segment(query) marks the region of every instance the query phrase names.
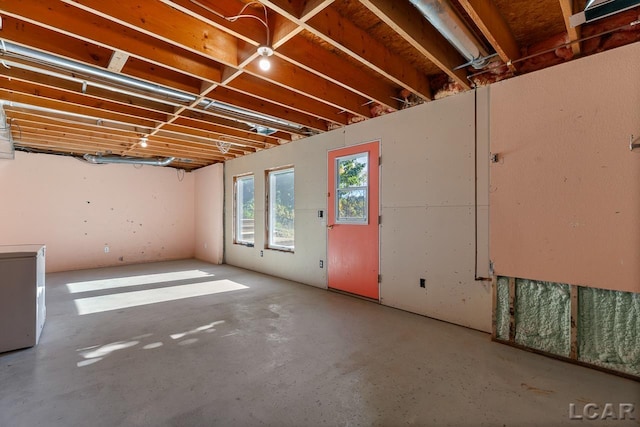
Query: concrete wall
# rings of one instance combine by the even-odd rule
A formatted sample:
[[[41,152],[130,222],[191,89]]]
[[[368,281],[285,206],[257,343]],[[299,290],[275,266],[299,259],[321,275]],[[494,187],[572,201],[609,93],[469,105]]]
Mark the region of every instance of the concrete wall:
[[[489,332],[491,325],[491,302],[489,285],[474,280],[475,254],[474,93],[466,93],[399,112],[227,162],[225,172],[226,201],[233,200],[233,176],[253,172],[255,177],[256,239],[254,248],[233,244],[232,231],[233,203],[226,203],[225,255],[227,263],[325,288],[327,284],[326,269],[319,269],[319,260],[326,260],[327,236],[325,221],[317,217],[317,210],[327,210],[327,150],[377,140],[381,141],[382,164],[381,171],[381,210],[383,218],[381,229],[381,300],[384,304]],[[295,166],[295,253],[287,253],[264,249],[265,169],[290,164]],[[488,166],[488,100],[486,91],[479,91],[479,195],[479,274],[486,276],[488,267]],[[419,288],[419,278],[426,278],[426,288]]]
[[[17,244],[34,243],[47,245],[47,272],[194,257],[194,174],[186,174],[179,180],[175,169],[146,166],[137,169],[130,165],[92,165],[67,157],[17,152],[15,160],[0,160],[0,244]],[[107,245],[110,252],[104,253]]]
[[[630,135],[640,135],[640,42],[626,46],[502,82],[491,86],[491,151],[501,155],[501,162],[491,165],[491,255],[497,274],[502,275],[640,293],[640,153],[629,151]]]
[[[223,260],[223,254],[224,242],[223,238],[224,202],[224,164],[220,163],[199,169],[194,172],[195,180],[195,254],[196,258],[215,264],[221,264]]]

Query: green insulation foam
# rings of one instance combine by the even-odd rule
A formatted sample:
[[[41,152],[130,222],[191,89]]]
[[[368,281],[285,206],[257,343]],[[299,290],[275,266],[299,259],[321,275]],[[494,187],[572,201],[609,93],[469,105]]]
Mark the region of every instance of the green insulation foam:
[[[509,339],[509,278],[501,276],[497,280],[497,294],[496,317],[496,337],[505,341]]]
[[[516,327],[515,342],[521,345],[554,354],[568,357],[570,353],[570,285],[551,282],[538,281],[523,279],[516,279],[516,298],[515,315]]]
[[[585,362],[634,375],[640,376],[640,294],[581,287],[578,294],[579,301],[578,318],[578,359]]]

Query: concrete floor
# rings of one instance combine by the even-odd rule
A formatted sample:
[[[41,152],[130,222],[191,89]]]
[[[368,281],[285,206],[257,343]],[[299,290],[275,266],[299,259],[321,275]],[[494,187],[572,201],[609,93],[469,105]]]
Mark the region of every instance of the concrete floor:
[[[425,425],[436,426],[515,426],[602,425],[602,421],[569,420],[569,403],[575,403],[579,415],[586,403],[634,402],[639,419],[640,383],[490,342],[489,335],[365,301],[228,266],[216,266],[192,260],[151,264],[51,274],[47,276],[48,320],[38,347],[0,355],[0,426],[251,426],[258,425],[289,426]],[[638,421],[606,421],[608,425],[639,425]]]

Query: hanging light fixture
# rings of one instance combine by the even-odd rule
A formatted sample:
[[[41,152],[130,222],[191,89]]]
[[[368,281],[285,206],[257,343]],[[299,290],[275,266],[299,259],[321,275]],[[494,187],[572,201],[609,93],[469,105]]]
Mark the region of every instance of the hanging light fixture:
[[[270,70],[271,66],[270,62],[269,57],[273,55],[273,50],[271,47],[264,45],[258,47],[257,51],[260,56],[259,65],[260,69],[265,72]]]
[[[140,143],[139,143],[142,148],[146,148],[148,146],[147,139],[146,137],[142,137],[140,140]]]
[[[194,4],[198,5],[200,7],[225,19],[230,22],[234,22],[241,18],[250,18],[258,21],[266,28],[266,44],[261,45],[257,48],[257,52],[260,58],[258,63],[260,70],[267,72],[271,67],[269,57],[273,55],[274,52],[270,42],[270,31],[268,23],[268,14],[266,6],[258,1],[251,1],[245,4],[237,15],[228,17],[221,14],[196,0],[189,0]],[[262,7],[264,12],[264,19],[258,16],[251,14],[246,14],[245,12],[248,7],[255,4],[256,4]]]

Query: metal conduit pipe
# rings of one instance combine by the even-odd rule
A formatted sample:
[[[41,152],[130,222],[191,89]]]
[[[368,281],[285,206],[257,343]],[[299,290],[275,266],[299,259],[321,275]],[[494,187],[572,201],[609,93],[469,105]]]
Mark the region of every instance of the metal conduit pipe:
[[[488,54],[458,15],[448,0],[409,0],[411,4],[419,10],[422,14],[469,62],[475,69],[480,69],[487,65],[487,58]]]
[[[121,75],[94,67],[86,65],[32,49],[20,46],[4,40],[2,46],[3,51],[9,52],[30,58],[48,64],[61,67],[65,69],[87,74],[97,77],[103,78],[112,82],[117,83],[147,91],[188,102],[193,102],[196,98],[195,96],[178,91],[165,88],[161,86],[152,84],[139,80]]]
[[[112,163],[123,164],[145,165],[158,166],[167,166],[175,160],[175,157],[169,157],[162,159],[128,157],[112,156],[105,156],[86,154],[82,157],[88,162],[94,164],[108,164]]]
[[[69,70],[101,78],[111,82],[139,89],[170,98],[189,103],[194,102],[197,98],[196,96],[183,92],[148,83],[140,80],[104,70],[99,68],[86,65],[32,49],[20,46],[10,42],[3,40],[2,47],[2,51],[30,58],[43,63],[60,67]],[[255,113],[247,110],[216,101],[211,101],[203,100],[198,105],[203,108],[214,105],[219,108],[225,111],[261,120],[265,122],[272,122],[293,129],[300,130],[302,126],[272,117]]]
[[[213,100],[203,100],[198,105],[205,110],[212,108],[216,108],[227,112],[231,112],[240,116],[244,116],[245,120],[250,121],[254,119],[258,120],[264,123],[269,123],[278,124],[285,127],[298,130],[302,128],[303,126],[281,120],[277,118],[256,113],[251,111],[238,108],[228,104]],[[255,123],[248,123],[254,127]]]

